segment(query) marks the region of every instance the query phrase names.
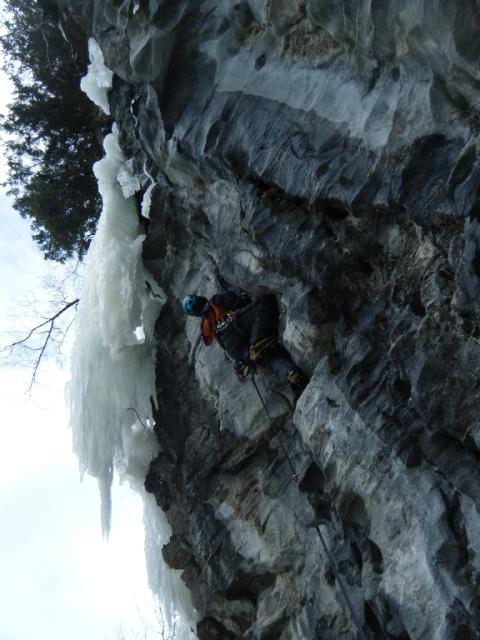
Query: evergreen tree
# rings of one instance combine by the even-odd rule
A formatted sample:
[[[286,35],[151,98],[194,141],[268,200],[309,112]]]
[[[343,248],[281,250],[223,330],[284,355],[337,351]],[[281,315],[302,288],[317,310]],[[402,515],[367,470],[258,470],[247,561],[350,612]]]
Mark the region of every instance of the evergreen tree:
[[[9,107],[9,113],[3,120],[3,127],[7,134],[6,153],[9,170],[8,181],[9,193],[14,196],[14,208],[24,217],[30,219],[34,238],[39,244],[46,258],[62,261],[76,253],[81,257],[87,248],[100,211],[100,201],[92,168],[93,163],[102,155],[101,140],[110,123],[80,90],[80,79],[86,72],[88,62],[87,35],[66,16],[61,15],[53,0],[6,0],[5,33],[1,39],[5,57],[4,68],[13,83],[15,100]]]

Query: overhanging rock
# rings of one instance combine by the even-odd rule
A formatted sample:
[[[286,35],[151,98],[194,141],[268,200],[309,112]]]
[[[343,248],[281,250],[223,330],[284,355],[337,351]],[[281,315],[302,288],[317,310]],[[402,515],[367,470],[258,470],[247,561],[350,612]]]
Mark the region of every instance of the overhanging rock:
[[[144,260],[170,298],[159,318],[157,435],[163,450],[146,481],[169,519],[174,534],[163,555],[172,566],[180,568],[202,618],[198,628],[199,638],[298,639],[353,639],[356,633],[313,529],[320,522],[367,637],[439,640],[479,638],[480,507],[479,456],[480,295],[478,179],[479,83],[478,8],[474,1],[377,3],[285,0],[134,2],[60,0],[99,42],[107,62],[116,75],[110,101],[123,146],[145,190],[154,181]],[[260,384],[300,476],[300,493],[252,387],[240,386],[218,348],[194,350],[199,327],[181,315],[179,300],[193,290],[210,296],[218,289],[217,273],[254,296],[270,290],[277,294],[282,312],[281,339],[313,380],[294,411],[288,390],[263,373]]]

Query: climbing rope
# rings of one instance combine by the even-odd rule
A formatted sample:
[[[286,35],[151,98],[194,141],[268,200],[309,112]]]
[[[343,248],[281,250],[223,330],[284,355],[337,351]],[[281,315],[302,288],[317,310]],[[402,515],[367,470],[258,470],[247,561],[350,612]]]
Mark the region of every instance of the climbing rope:
[[[298,485],[299,479],[294,466],[288,453],[288,451],[283,441],[283,438],[280,437],[280,433],[273,420],[269,412],[266,404],[255,380],[255,373],[256,372],[252,371],[251,376],[251,380],[256,391],[260,399],[271,426],[285,455],[287,461],[289,465],[292,472],[292,476]]]
[[[360,621],[355,611],[343,581],[341,577],[334,557],[327,544],[318,524],[314,526],[326,556],[332,568],[335,578],[354,623],[362,640],[367,640]],[[275,424],[271,416],[267,406],[255,380],[255,369],[250,369],[250,378],[267,416],[270,424],[275,434],[289,466],[292,472],[292,477],[299,486],[299,478],[294,465],[278,429]]]

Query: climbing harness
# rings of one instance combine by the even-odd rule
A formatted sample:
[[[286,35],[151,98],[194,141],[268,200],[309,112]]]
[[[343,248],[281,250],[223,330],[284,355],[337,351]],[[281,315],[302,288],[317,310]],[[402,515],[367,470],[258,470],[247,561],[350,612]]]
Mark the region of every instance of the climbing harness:
[[[360,621],[355,611],[343,581],[340,575],[337,564],[334,557],[327,544],[318,524],[313,528],[315,528],[326,556],[332,568],[335,578],[353,621],[362,640],[367,640]],[[261,393],[255,380],[255,370],[249,369],[246,373],[250,378],[257,394],[262,404],[270,424],[275,434],[289,466],[292,472],[293,479],[299,484],[299,478],[294,465],[278,429],[275,424],[271,416],[265,401]]]
[[[216,322],[215,327],[215,332],[222,332],[236,320],[236,313],[233,311],[229,311],[224,317]]]
[[[234,311],[233,310],[229,310],[226,315],[217,321],[215,325],[215,333],[218,340],[218,334],[220,334],[224,331],[231,326],[242,336],[248,336],[249,332],[241,327],[237,321],[245,312],[251,309],[254,303],[250,303]]]
[[[277,343],[277,335],[270,335],[263,339],[250,346],[250,350],[249,352],[251,361],[256,361],[260,357],[263,352]]]

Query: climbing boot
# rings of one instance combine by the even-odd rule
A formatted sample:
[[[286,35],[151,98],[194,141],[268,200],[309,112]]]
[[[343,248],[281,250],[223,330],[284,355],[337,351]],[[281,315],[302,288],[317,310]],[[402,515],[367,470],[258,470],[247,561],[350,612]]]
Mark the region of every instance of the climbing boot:
[[[296,400],[298,399],[305,389],[310,380],[307,377],[302,371],[298,370],[293,370],[288,373],[287,380],[291,390],[294,392]]]

